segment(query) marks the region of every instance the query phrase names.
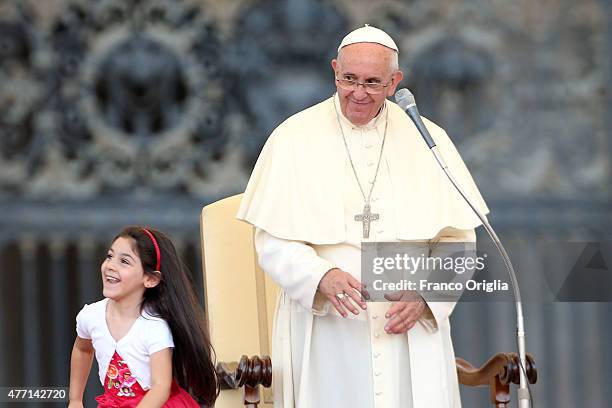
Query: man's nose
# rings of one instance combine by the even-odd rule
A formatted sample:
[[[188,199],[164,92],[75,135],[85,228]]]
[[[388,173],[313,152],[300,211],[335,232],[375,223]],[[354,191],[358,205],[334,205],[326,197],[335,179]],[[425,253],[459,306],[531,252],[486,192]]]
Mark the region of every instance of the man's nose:
[[[356,83],[356,88],[354,89],[353,94],[356,99],[365,99],[368,95],[366,91],[365,86],[364,84],[358,83],[357,85]]]

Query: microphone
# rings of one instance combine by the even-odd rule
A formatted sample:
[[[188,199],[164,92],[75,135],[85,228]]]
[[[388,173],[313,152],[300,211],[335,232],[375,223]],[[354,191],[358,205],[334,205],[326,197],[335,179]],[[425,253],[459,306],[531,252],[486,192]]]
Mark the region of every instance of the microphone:
[[[404,88],[397,91],[395,95],[395,99],[397,103],[407,114],[413,122],[447,177],[469,206],[479,219],[501,255],[506,269],[509,275],[514,294],[517,320],[517,341],[520,367],[519,371],[520,377],[520,384],[518,390],[518,400],[520,408],[529,408],[531,405],[531,398],[530,391],[528,387],[526,371],[526,350],[524,324],[521,296],[516,275],[508,254],[493,228],[485,217],[471,201],[465,193],[446,165],[441,154],[438,149],[435,142],[422,121],[416,105],[415,99],[412,93],[408,89]]]
[[[414,96],[407,88],[402,88],[396,92],[395,97],[397,103],[407,114],[411,119],[427,145],[433,154],[436,160],[444,171],[454,184],[455,184],[454,180],[450,174],[448,168],[433,139],[423,122],[417,108]],[[462,195],[464,194],[460,191]]]
[[[408,89],[404,88],[396,92],[395,99],[397,103],[408,115],[414,123],[416,127],[430,149],[436,146],[435,142],[429,133],[422,120],[416,105],[415,99],[412,93]]]

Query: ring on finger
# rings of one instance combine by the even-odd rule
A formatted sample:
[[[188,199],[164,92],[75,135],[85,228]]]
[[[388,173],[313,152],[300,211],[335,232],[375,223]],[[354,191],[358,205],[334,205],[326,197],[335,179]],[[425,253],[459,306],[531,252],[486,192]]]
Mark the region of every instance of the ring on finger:
[[[344,293],[339,293],[335,295],[338,300],[341,301],[346,297],[347,297],[347,294],[343,292]]]

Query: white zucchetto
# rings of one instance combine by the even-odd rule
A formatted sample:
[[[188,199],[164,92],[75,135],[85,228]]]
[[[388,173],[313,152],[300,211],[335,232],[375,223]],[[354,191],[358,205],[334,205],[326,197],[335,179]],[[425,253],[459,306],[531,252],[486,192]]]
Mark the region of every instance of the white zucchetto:
[[[397,45],[391,37],[384,31],[375,27],[366,24],[365,26],[354,30],[345,36],[339,46],[338,51],[342,48],[348,45],[358,43],[376,43],[382,45],[398,52],[399,52]]]

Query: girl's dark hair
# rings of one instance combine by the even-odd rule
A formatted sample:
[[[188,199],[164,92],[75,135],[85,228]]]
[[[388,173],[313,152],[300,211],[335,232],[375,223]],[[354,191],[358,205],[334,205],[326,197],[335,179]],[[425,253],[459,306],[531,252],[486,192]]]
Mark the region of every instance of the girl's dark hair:
[[[175,346],[173,353],[173,375],[181,387],[189,391],[201,403],[212,406],[218,395],[219,389],[214,362],[214,351],[211,345],[204,313],[197,299],[192,281],[171,240],[161,232],[147,227],[154,236],[159,246],[161,262],[161,280],[157,286],[145,290],[141,309],[157,317],[163,318],[168,324],[171,330]],[[145,274],[154,274],[157,260],[155,248],[151,239],[144,231],[142,227],[130,226],[125,228],[114,238],[113,242],[120,237],[129,237],[135,241],[135,251],[139,254]]]

